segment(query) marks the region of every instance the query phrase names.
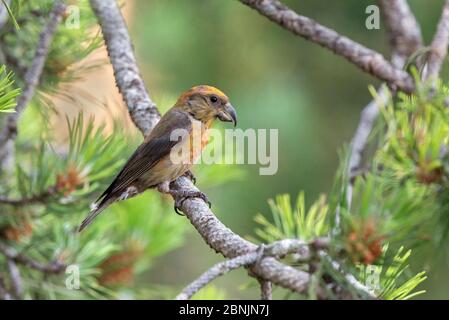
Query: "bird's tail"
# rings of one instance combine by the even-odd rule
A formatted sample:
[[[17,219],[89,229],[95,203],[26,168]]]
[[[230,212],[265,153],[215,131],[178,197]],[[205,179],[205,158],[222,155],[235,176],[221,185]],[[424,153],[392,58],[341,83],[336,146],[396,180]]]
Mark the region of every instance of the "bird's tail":
[[[83,231],[87,226],[91,224],[94,219],[105,209],[112,203],[117,199],[114,197],[107,197],[100,201],[92,204],[91,210],[87,217],[84,219],[79,228],[78,231],[79,232]]]

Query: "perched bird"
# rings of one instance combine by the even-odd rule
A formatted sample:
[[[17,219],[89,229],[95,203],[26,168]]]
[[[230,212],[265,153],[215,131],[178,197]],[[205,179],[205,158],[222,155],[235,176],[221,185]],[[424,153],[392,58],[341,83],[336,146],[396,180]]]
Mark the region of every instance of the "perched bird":
[[[124,200],[142,192],[149,188],[156,188],[161,192],[170,194],[182,201],[175,202],[176,213],[185,199],[193,197],[198,197],[210,204],[205,195],[200,192],[179,191],[170,189],[170,183],[182,175],[193,177],[190,171],[191,166],[200,155],[208,140],[208,131],[215,119],[227,122],[233,122],[235,127],[237,121],[236,112],[226,95],[218,89],[210,86],[200,85],[189,89],[180,96],[176,103],[161,119],[129,159],[111,184],[93,205],[90,213],[80,226],[79,231],[87,227],[97,215],[115,201]]]

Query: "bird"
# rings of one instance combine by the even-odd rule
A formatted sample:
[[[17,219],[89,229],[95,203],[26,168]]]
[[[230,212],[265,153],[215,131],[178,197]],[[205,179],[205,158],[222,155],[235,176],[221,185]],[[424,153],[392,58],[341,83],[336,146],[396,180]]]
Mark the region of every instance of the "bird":
[[[194,177],[190,170],[208,142],[208,132],[216,119],[225,122],[232,122],[235,128],[237,124],[237,114],[229,99],[221,90],[209,85],[199,85],[191,88],[180,95],[174,106],[165,113],[153,129],[144,139],[142,143],[131,156],[109,186],[92,205],[90,213],[82,222],[78,230],[80,232],[86,228],[101,212],[114,202],[128,199],[148,189],[155,188],[162,193],[170,194],[176,199],[174,207],[178,214],[183,201],[188,198],[197,197],[202,199],[211,206],[209,201],[204,193],[197,191],[174,190],[170,188],[170,183],[179,177],[185,175],[191,178],[195,182]]]

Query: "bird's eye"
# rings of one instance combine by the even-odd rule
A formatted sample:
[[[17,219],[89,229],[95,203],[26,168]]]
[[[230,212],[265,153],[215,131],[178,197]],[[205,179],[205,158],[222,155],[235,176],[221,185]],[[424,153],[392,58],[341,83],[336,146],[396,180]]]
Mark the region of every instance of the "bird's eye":
[[[216,103],[218,100],[219,99],[215,96],[210,96],[210,100],[212,103]]]

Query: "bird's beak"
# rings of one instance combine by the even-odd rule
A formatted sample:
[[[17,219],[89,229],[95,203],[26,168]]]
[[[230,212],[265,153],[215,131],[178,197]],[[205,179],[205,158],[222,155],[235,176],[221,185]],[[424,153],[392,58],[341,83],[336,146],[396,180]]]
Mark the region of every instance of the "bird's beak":
[[[228,103],[224,106],[223,110],[218,113],[218,115],[217,115],[220,120],[226,122],[233,122],[234,126],[235,127],[237,123],[237,117],[236,112],[233,106],[229,103]]]

